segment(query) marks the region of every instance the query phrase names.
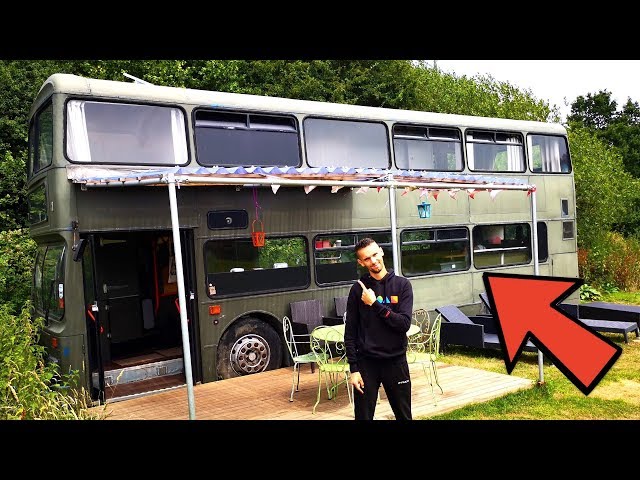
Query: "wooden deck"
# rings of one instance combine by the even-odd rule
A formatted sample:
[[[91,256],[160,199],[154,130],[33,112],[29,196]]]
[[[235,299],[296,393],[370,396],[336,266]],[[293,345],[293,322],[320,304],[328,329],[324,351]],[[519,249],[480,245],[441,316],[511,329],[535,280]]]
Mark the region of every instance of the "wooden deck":
[[[300,374],[300,390],[294,394],[294,402],[289,401],[292,382],[292,367],[194,386],[195,419],[202,420],[353,420],[353,411],[349,404],[346,389],[342,387],[334,400],[329,400],[323,385],[322,396],[314,415],[312,409],[317,397],[318,373],[311,373],[309,365],[304,365]],[[414,418],[426,417],[456,409],[468,404],[486,401],[534,385],[533,381],[517,377],[443,363],[438,363],[439,381],[445,394],[436,393],[437,406],[434,403],[427,377],[423,374],[421,365],[410,365],[412,384],[412,410]],[[116,420],[189,420],[188,388],[184,387],[131,399],[107,403],[106,407],[107,419]],[[393,414],[381,387],[381,400],[376,409],[376,419],[394,419]]]

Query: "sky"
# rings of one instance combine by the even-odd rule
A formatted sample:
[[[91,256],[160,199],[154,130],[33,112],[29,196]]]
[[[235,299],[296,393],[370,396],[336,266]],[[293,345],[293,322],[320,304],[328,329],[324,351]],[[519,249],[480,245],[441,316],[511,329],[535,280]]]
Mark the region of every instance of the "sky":
[[[558,106],[563,122],[570,113],[570,105],[579,96],[585,96],[589,93],[595,94],[602,90],[609,91],[619,111],[630,96],[632,101],[640,103],[640,60],[436,60],[437,68],[444,72],[470,77],[480,74],[484,75],[489,74],[497,81],[506,82],[523,90],[528,89],[536,99],[548,101],[551,106]],[[428,60],[429,65],[434,60]]]

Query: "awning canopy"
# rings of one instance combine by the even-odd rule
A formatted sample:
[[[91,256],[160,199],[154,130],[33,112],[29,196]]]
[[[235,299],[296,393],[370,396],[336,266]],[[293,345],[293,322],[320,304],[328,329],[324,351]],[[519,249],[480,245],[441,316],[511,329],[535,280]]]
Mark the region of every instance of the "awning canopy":
[[[535,186],[529,185],[520,179],[497,176],[461,174],[455,173],[407,170],[337,167],[177,167],[155,168],[128,168],[118,167],[108,168],[74,164],[67,166],[67,178],[74,182],[91,186],[166,185],[171,175],[179,185],[253,185],[257,184],[277,186],[343,186],[401,187],[431,189],[519,190],[535,190]]]

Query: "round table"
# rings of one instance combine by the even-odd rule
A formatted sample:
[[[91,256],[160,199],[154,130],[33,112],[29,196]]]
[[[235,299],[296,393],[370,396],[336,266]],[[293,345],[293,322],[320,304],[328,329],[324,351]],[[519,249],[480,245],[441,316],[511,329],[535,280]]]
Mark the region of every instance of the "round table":
[[[324,328],[316,328],[312,333],[313,337],[319,340],[326,340],[329,333],[333,330],[338,332],[340,337],[340,341],[344,339],[344,335],[345,325],[343,324],[333,326],[327,326]],[[414,324],[411,324],[409,329],[407,332],[407,336],[411,336],[416,334],[420,332],[420,327]]]

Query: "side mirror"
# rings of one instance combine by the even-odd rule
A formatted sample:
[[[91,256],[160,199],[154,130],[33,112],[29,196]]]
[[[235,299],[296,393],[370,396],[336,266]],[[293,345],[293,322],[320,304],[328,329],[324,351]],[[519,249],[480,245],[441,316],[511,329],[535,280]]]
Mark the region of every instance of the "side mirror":
[[[77,262],[81,260],[85,249],[86,248],[87,240],[85,239],[80,239],[73,247],[73,261]]]

